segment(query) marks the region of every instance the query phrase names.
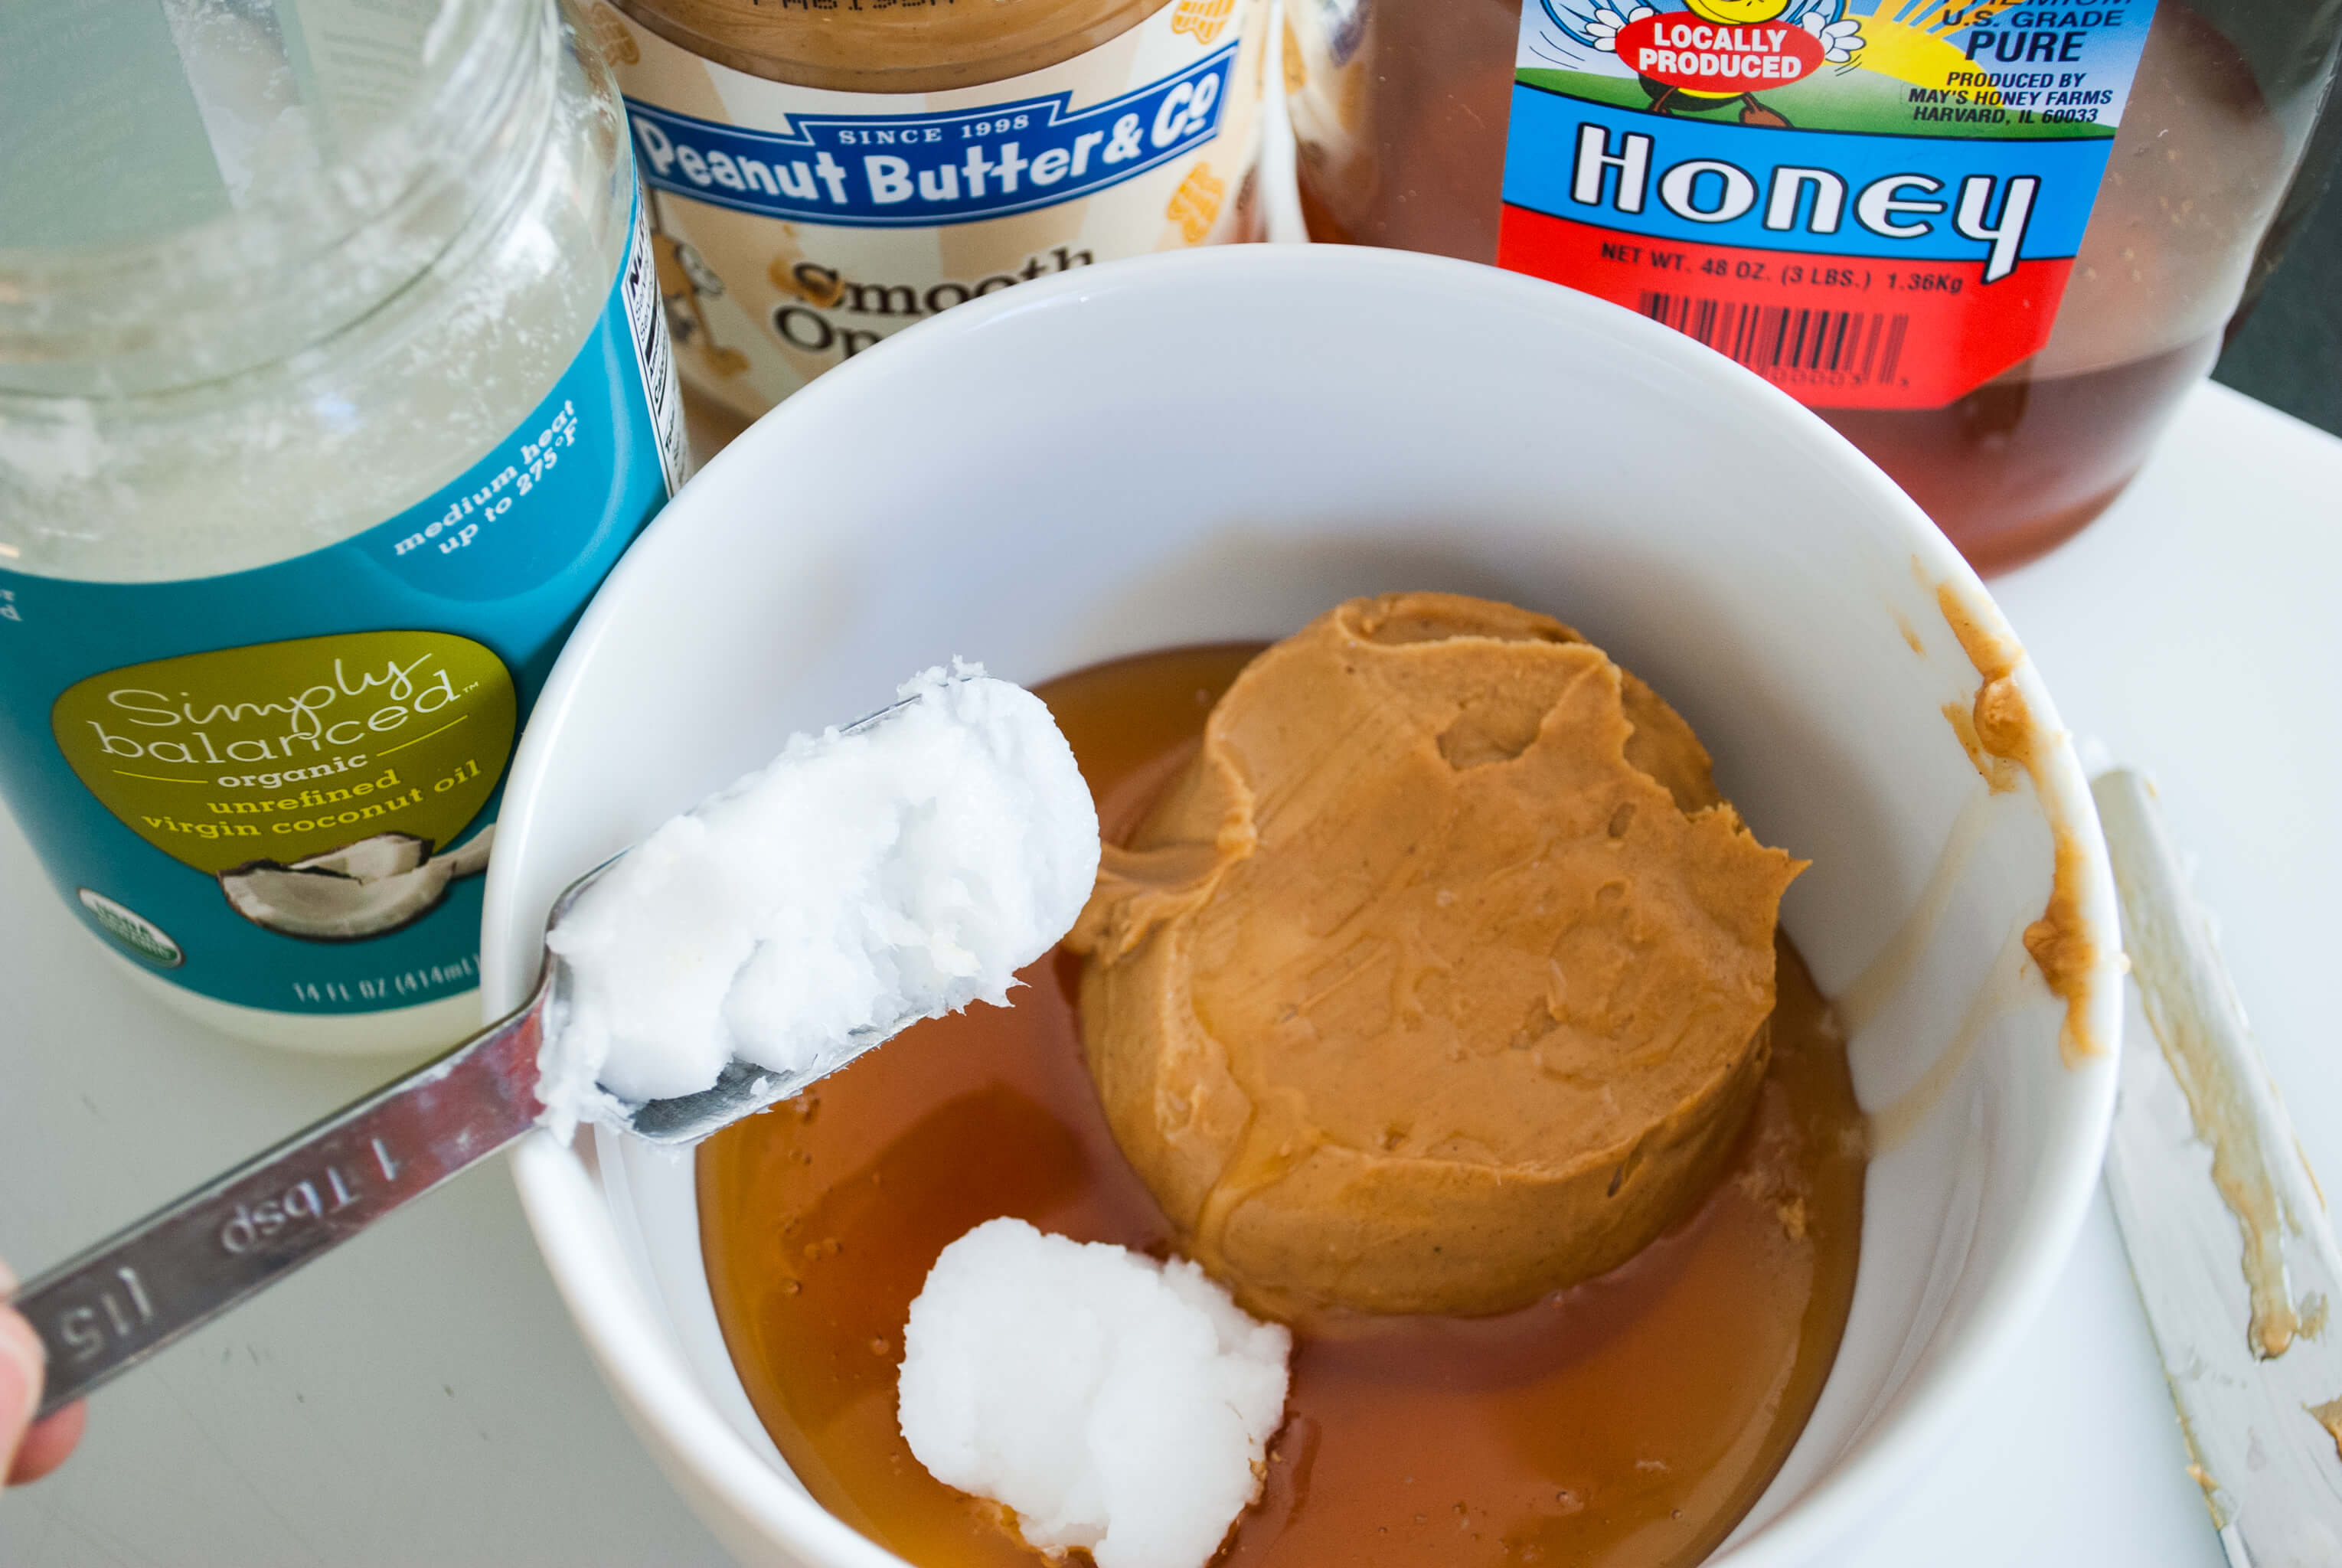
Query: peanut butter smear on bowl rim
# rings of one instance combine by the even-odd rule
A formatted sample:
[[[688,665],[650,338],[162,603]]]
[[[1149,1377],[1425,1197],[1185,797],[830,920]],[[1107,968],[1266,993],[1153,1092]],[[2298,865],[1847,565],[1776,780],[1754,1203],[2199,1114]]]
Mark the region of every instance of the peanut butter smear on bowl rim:
[[[2087,859],[2070,825],[2051,811],[2043,774],[2042,745],[2053,738],[2040,730],[2013,677],[2026,653],[2004,627],[1969,605],[1949,582],[1935,587],[1938,608],[1982,681],[1970,705],[1947,704],[1944,712],[1981,776],[1995,794],[2013,790],[2018,768],[2033,780],[2037,798],[2051,821],[2055,853],[2050,895],[2042,915],[2025,928],[2024,944],[2048,988],[2067,1007],[2060,1036],[2060,1054],[2069,1068],[2105,1052],[2084,1017],[2099,954],[2083,911],[2082,887]]]

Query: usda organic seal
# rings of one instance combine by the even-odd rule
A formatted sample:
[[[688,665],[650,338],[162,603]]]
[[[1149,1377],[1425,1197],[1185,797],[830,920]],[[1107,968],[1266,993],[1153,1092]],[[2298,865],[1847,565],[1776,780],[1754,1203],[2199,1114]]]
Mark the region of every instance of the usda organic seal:
[[[85,886],[77,890],[78,898],[104,930],[137,956],[163,968],[175,968],[184,964],[185,954],[177,944],[155,924],[115,901]]]

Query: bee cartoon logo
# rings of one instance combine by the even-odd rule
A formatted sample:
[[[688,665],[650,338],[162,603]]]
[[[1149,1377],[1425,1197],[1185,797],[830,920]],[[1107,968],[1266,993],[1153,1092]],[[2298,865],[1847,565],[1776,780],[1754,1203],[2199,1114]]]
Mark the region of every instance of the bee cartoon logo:
[[[1666,115],[1706,114],[1737,106],[1741,125],[1788,128],[1788,116],[1758,97],[1759,91],[1789,85],[1827,65],[1851,65],[1865,45],[1860,23],[1847,14],[1847,0],[1673,0],[1618,6],[1592,0],[1538,0],[1565,49],[1610,56],[1636,77],[1647,95],[1649,112]],[[1586,61],[1584,68],[1599,70],[1606,62]]]

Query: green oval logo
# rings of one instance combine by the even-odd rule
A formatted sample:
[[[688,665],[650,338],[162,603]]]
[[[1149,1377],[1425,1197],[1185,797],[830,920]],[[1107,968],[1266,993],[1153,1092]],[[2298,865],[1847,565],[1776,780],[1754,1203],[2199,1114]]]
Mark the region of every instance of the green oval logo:
[[[171,857],[219,879],[239,914],[288,935],[349,941],[397,928],[435,906],[448,877],[479,871],[485,851],[437,856],[482,811],[509,760],[517,717],[511,674],[492,650],[464,637],[428,631],[381,631],[315,637],[196,654],[122,667],[76,683],[52,707],[52,731],[75,773],[112,814]]]

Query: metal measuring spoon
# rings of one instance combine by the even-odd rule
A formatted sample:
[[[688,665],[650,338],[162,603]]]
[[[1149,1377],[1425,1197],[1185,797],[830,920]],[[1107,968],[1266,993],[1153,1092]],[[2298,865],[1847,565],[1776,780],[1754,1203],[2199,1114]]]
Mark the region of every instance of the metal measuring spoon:
[[[33,1323],[48,1351],[47,1374],[38,1414],[43,1416],[102,1384],[380,1219],[519,1139],[539,1123],[539,1048],[556,1031],[573,974],[566,961],[547,948],[535,992],[523,1007],[435,1059],[289,1138],[23,1286],[8,1303]],[[840,1052],[797,1074],[733,1061],[707,1091],[634,1105],[627,1130],[652,1142],[682,1146],[802,1091],[916,1020],[854,1031]],[[556,928],[577,898],[616,859],[572,883],[554,904],[547,929]],[[906,704],[898,703],[844,730],[857,734]]]

